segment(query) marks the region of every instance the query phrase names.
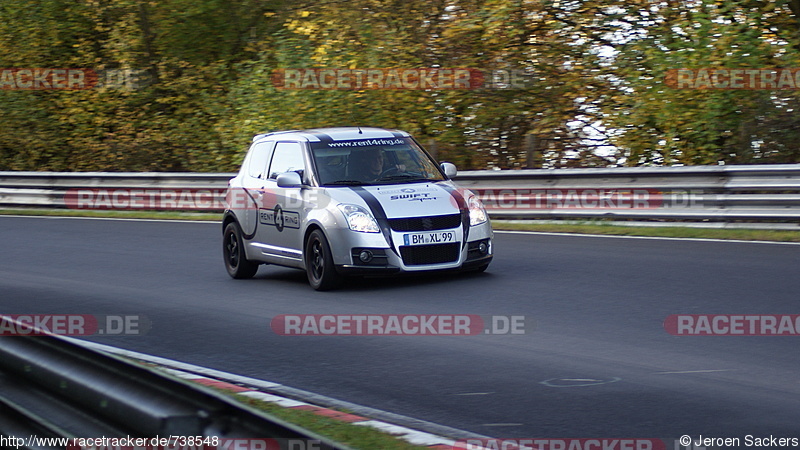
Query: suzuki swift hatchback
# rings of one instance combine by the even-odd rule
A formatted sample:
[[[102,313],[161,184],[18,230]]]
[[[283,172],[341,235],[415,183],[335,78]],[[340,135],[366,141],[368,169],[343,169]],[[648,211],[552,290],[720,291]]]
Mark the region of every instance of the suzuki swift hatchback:
[[[449,179],[457,174],[455,166],[449,163],[438,164],[408,133],[394,130],[352,127],[276,132],[255,136],[238,175],[229,182],[223,225],[223,252],[226,269],[232,278],[251,278],[261,264],[273,264],[304,269],[312,288],[324,290],[334,287],[347,275],[364,275],[456,269],[483,271],[493,258],[493,232],[484,207],[476,195],[458,187]]]

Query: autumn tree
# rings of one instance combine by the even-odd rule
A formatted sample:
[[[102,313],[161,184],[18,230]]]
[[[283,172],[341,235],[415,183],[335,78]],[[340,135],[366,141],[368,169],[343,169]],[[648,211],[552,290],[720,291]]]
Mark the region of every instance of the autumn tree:
[[[673,89],[664,82],[671,68],[797,68],[800,39],[799,3],[794,0],[668,0],[660,3],[647,0],[325,0],[321,1],[251,0],[42,0],[0,5],[0,68],[88,68],[98,73],[98,87],[85,90],[9,90],[0,85],[0,170],[235,171],[253,134],[271,130],[346,125],[368,125],[409,130],[425,145],[434,143],[439,156],[466,169],[529,167],[532,149],[534,167],[799,162],[797,96],[790,90],[755,90]],[[485,84],[478,89],[281,89],[271,78],[278,68],[322,68],[474,69],[485,75]],[[524,77],[524,82],[508,83],[511,73]]]

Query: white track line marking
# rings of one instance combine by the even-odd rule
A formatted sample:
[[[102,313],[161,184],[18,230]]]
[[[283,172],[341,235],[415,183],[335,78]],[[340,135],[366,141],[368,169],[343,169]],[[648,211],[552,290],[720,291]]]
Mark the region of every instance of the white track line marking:
[[[755,240],[714,239],[706,238],[687,238],[665,237],[643,236],[614,235],[571,233],[544,232],[528,231],[515,231],[495,230],[494,234],[509,234],[532,235],[559,236],[570,236],[581,237],[602,238],[635,239],[678,241],[708,242],[725,243],[738,243],[761,244],[796,245],[800,245],[800,242],[765,241]]]
[[[725,372],[729,371],[733,371],[733,369],[711,369],[707,370],[699,370],[677,371],[673,371],[657,372],[654,374],[685,374],[702,373]]]

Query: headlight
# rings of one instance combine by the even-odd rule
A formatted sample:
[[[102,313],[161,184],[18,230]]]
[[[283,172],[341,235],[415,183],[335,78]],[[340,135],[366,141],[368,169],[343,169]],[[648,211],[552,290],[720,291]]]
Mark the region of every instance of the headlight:
[[[361,206],[349,204],[339,204],[338,207],[343,213],[347,221],[350,230],[361,232],[375,233],[380,232],[380,228],[370,212]]]
[[[475,195],[470,195],[467,201],[469,210],[470,224],[472,226],[478,225],[487,221],[487,215],[482,203],[479,198]]]

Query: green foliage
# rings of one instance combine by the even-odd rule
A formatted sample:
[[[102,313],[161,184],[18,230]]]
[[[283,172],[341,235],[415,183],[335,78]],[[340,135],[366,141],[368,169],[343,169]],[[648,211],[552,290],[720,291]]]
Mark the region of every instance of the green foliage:
[[[629,165],[748,163],[799,163],[795,130],[800,124],[792,112],[797,103],[796,91],[675,89],[664,84],[668,69],[737,68],[797,68],[800,57],[790,36],[796,34],[797,24],[786,22],[787,7],[778,3],[762,4],[750,1],[726,2],[698,0],[678,9],[664,4],[651,7],[637,18],[646,35],[620,46],[613,73],[621,79],[618,88],[629,100],[620,104],[613,102],[606,105],[608,126],[625,131],[612,140],[623,152],[620,159]]]
[[[800,30],[795,1],[701,0],[678,2],[571,0],[326,0],[321,2],[274,0],[35,0],[0,4],[0,68],[92,68],[106,86],[85,90],[0,90],[0,170],[117,171],[232,171],[237,167],[252,135],[269,130],[348,125],[378,126],[409,130],[425,145],[435,140],[440,159],[455,162],[461,169],[526,168],[531,135],[535,137],[538,164],[548,167],[620,165],[800,162],[800,124],[793,114],[800,102],[794,91],[697,90],[673,89],[664,82],[669,69],[798,67]],[[307,68],[476,68],[484,71],[511,70],[526,74],[531,83],[512,89],[443,90],[297,90],[276,88],[271,79],[274,69]],[[136,75],[134,83],[113,86],[113,74]]]

